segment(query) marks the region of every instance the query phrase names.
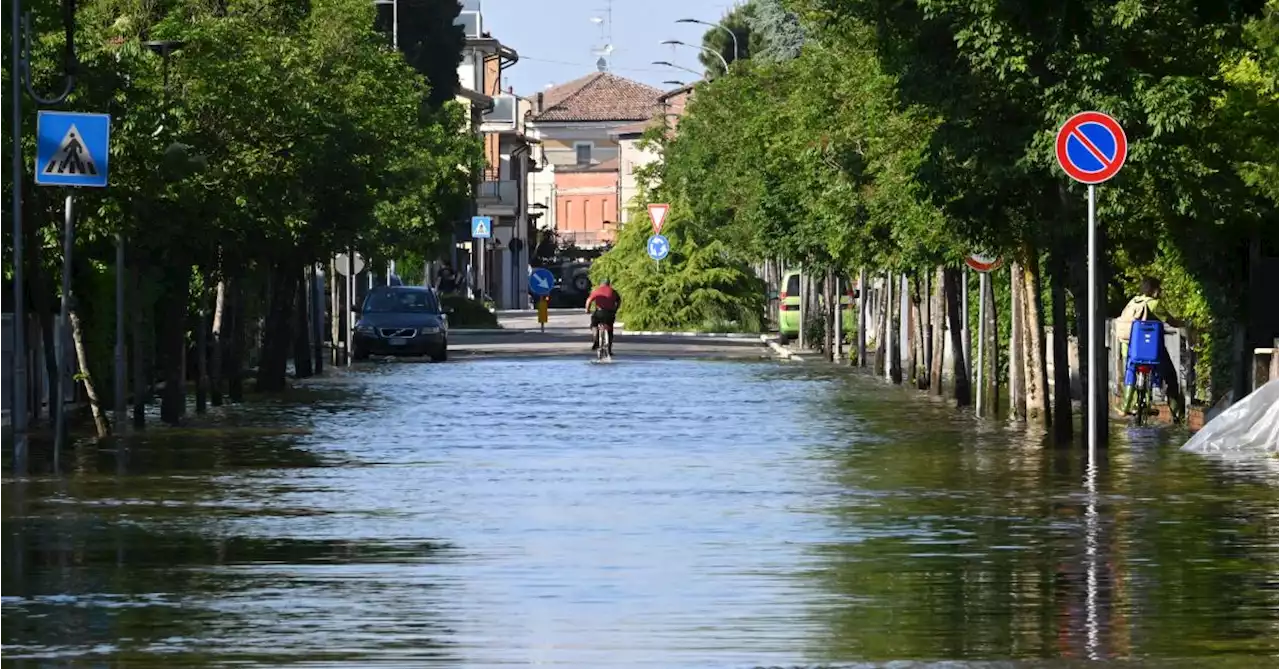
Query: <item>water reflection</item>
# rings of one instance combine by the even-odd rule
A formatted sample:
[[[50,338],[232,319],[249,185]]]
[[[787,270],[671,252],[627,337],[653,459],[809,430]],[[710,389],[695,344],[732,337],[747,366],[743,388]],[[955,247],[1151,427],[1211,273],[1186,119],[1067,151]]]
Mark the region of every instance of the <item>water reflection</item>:
[[[953,659],[974,667],[1012,659],[1019,666],[1072,666],[1075,661],[1149,658],[1159,666],[1262,666],[1277,654],[1276,490],[1269,477],[1178,452],[1164,432],[1116,433],[1117,446],[1090,471],[1078,451],[1051,449],[1019,430],[971,420],[948,405],[824,366],[622,359],[607,367],[574,360],[488,360],[446,365],[378,364],[310,384],[291,399],[228,411],[200,430],[155,430],[121,443],[76,450],[68,477],[6,482],[3,488],[3,642],[6,661],[59,657],[163,664],[296,663],[360,666],[379,661],[473,667],[542,662],[578,666],[739,666]]]

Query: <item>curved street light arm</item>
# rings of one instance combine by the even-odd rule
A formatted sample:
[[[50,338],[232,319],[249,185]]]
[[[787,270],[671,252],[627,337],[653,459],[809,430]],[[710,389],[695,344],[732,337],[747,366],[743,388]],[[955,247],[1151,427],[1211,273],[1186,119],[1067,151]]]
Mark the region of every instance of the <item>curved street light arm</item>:
[[[685,71],[696,75],[702,77],[704,74],[692,69],[677,65],[667,61],[653,61],[652,64],[668,67]]]
[[[31,11],[22,15],[21,27],[22,57],[17,65],[18,73],[27,92],[38,103],[48,105],[61,103],[66,100],[75,88],[75,72],[77,64],[74,41],[74,0],[63,0],[66,49],[64,64],[64,82],[62,92],[56,96],[48,98],[43,97],[36,92],[31,81],[31,45],[33,38],[31,27]],[[18,0],[10,0],[14,3],[13,14],[18,14]]]
[[[676,45],[699,49],[715,55],[722,63],[726,74],[728,73],[729,69],[728,61],[717,51],[706,46],[689,44],[679,40],[666,40],[660,43],[663,45]]]
[[[695,19],[682,19],[675,21],[678,23],[693,23],[721,29],[728,33],[731,38],[733,45],[733,54],[736,62],[740,57],[739,45],[736,33],[732,30],[724,25],[719,23],[708,22]]]

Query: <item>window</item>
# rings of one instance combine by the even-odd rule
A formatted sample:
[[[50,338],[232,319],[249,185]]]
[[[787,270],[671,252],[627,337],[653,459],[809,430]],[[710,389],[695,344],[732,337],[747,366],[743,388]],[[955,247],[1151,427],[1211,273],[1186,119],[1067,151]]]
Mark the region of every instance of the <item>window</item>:
[[[592,153],[593,145],[589,142],[583,143],[575,143],[574,147],[576,155],[576,164],[580,166],[590,165],[592,160]]]

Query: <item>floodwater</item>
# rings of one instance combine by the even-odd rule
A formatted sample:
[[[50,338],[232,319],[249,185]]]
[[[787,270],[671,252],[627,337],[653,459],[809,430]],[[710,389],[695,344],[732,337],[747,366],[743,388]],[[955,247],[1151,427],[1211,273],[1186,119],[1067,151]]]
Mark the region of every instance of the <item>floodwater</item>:
[[[1078,453],[1048,449],[1018,430],[979,424],[937,401],[854,374],[822,366],[625,358],[609,365],[578,359],[486,359],[443,364],[375,363],[306,384],[286,401],[218,410],[207,429],[152,430],[120,449],[85,447],[67,457],[68,475],[5,482],[3,492],[3,652],[6,666],[244,666],[641,667],[878,666],[891,660],[944,661],[947,667],[1064,667],[1094,659],[1128,659],[1149,667],[1274,667],[1277,650],[1277,492],[1273,473],[1177,452],[1178,435],[1117,429],[1117,444],[1091,474]]]

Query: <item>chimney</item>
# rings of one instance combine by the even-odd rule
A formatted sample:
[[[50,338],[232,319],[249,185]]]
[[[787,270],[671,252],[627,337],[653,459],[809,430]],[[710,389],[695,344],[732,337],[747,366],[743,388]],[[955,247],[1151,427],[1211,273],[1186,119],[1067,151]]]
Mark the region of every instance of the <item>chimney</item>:
[[[538,92],[536,98],[536,106],[535,104],[536,113],[543,113],[544,97],[544,92]]]

